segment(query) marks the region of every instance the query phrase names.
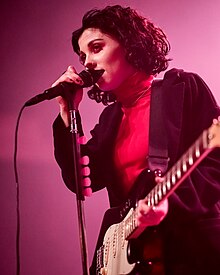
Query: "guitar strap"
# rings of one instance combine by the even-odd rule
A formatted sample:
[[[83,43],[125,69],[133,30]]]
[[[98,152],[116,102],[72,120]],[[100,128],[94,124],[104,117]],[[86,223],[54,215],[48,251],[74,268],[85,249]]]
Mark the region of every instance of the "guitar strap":
[[[165,128],[163,109],[162,98],[163,89],[162,80],[153,80],[152,87],[151,97],[150,110],[150,117],[149,140],[149,152],[148,161],[149,167],[151,171],[155,171],[159,169],[164,175],[168,167],[168,162],[169,160],[168,153],[167,136]]]

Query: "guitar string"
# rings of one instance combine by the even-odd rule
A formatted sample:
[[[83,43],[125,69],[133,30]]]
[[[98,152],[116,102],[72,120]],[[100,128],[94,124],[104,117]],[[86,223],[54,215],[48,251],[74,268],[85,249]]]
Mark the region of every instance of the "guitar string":
[[[111,254],[113,255],[115,254],[115,250],[114,246],[117,245],[119,248],[121,243],[122,244],[125,241],[125,235],[126,227],[122,224],[128,222],[128,219],[131,218],[133,219],[133,216],[134,212],[132,212],[132,214],[125,220],[118,224],[118,228],[116,228],[116,233],[115,230],[110,234],[109,238],[110,246],[108,247],[108,251],[107,255]],[[105,257],[106,255],[103,255],[103,262],[105,262]],[[124,236],[124,237],[120,237],[123,236]],[[105,252],[103,253],[106,254]],[[116,237],[116,241],[115,239]],[[105,247],[104,250],[105,251]],[[116,250],[117,252],[117,249]]]

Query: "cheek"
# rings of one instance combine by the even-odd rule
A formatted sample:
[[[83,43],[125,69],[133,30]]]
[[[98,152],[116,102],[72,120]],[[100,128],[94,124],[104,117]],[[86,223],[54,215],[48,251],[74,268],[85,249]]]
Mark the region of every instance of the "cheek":
[[[102,61],[104,61],[99,64],[102,68],[104,68],[106,72],[104,73],[103,78],[104,82],[102,84],[102,88],[109,90],[111,90],[117,88],[131,73],[131,67],[129,63],[127,61],[124,56],[124,52],[120,49],[115,49],[114,51],[106,52],[105,53],[105,58],[103,57]]]
[[[117,67],[115,63],[113,67],[109,66],[106,69],[106,73],[107,74],[103,75],[103,81],[100,81],[100,88],[104,90],[113,90],[119,87],[121,83],[125,80],[125,75],[124,77],[123,72],[121,66],[120,67],[119,63]]]
[[[123,67],[126,62],[125,60],[124,53],[120,47],[113,49],[105,53],[105,58],[106,56],[105,62],[106,67],[108,67],[111,72],[113,72],[117,71],[122,67]]]
[[[119,76],[119,74],[122,78],[124,74],[128,67],[128,65],[124,58],[123,59],[120,54],[116,53],[113,55],[107,60],[106,65],[107,72],[110,74],[108,75],[113,77],[115,76]]]

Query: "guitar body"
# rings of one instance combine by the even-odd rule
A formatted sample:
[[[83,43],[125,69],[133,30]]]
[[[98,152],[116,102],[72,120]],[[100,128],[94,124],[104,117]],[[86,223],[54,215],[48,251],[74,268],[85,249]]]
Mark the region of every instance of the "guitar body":
[[[111,208],[106,211],[103,220],[98,240],[96,254],[90,271],[92,275],[95,274],[117,275],[122,274],[135,274],[144,268],[144,273],[140,274],[159,275],[163,275],[162,252],[162,241],[158,231],[153,228],[145,230],[138,238],[125,239],[124,232],[125,230],[123,220],[126,220],[131,214],[136,206],[138,200],[144,198],[149,191],[155,185],[154,180],[154,175],[151,171],[147,170],[141,174],[130,193],[129,199],[120,206]]]
[[[105,244],[98,247],[96,258],[96,266],[100,272],[96,274],[109,275],[129,274],[132,275],[138,274],[155,275],[164,275],[163,254],[163,243],[159,231],[152,227],[147,229],[137,238],[125,239],[123,227],[123,222],[121,223],[115,223],[109,226],[107,230],[104,234],[104,237],[102,243]],[[118,214],[120,211],[121,207],[120,207],[107,210],[101,231],[103,233],[106,226],[105,219],[106,219],[109,225],[109,216],[113,220],[118,218]],[[133,210],[133,208],[131,208],[125,218],[129,217]]]

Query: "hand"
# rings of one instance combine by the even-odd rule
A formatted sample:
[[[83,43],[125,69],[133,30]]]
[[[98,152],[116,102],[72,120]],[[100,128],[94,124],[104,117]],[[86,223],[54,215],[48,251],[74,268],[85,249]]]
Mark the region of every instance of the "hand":
[[[64,74],[62,74],[60,78],[53,83],[52,86],[53,87],[57,85],[62,82],[77,83],[75,84],[83,85],[83,81],[82,80],[76,72],[75,68],[73,66],[69,66]],[[56,99],[59,104],[60,108],[60,114],[67,128],[69,125],[69,113],[67,101],[61,96],[58,96]],[[74,104],[78,109],[79,103],[80,103],[82,99],[83,91],[82,89],[78,89],[74,98]]]
[[[158,225],[165,217],[168,211],[168,200],[166,199],[159,204],[158,206],[150,208],[147,204],[147,202],[145,199],[138,201],[137,214],[137,223],[139,227],[144,226],[142,227],[153,226]],[[163,178],[157,177],[155,179],[156,183],[162,182],[163,180]]]

